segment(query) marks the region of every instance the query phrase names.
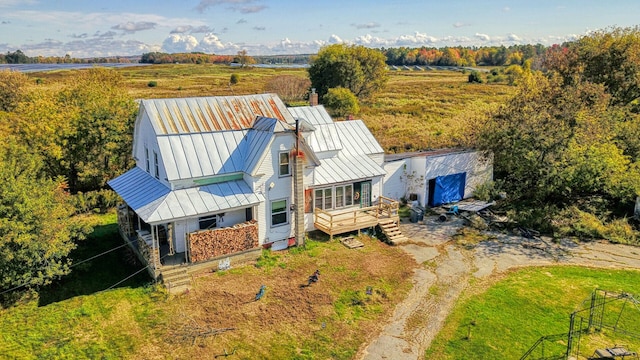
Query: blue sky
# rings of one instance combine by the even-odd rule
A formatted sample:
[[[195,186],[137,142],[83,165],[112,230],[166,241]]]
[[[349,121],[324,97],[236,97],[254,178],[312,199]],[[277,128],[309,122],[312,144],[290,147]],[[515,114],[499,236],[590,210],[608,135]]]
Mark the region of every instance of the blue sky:
[[[86,57],[142,54],[150,51],[173,52],[201,51],[218,54],[234,54],[243,49],[250,55],[315,53],[321,46],[334,43],[360,44],[371,47],[409,47],[480,46],[526,44],[550,45],[574,39],[591,31],[614,26],[626,27],[640,25],[640,0],[595,1],[591,0],[466,1],[460,0],[394,0],[380,1],[346,0],[297,1],[283,0],[120,0],[103,1],[82,0],[0,0],[0,53],[21,50],[29,56],[61,56]]]

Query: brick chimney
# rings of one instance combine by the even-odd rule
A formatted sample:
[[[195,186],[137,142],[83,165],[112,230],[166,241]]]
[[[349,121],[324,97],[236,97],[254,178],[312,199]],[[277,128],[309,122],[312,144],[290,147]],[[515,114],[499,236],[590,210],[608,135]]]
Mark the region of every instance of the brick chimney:
[[[318,95],[315,88],[312,88],[309,97],[309,102],[310,106],[317,106],[318,104]]]

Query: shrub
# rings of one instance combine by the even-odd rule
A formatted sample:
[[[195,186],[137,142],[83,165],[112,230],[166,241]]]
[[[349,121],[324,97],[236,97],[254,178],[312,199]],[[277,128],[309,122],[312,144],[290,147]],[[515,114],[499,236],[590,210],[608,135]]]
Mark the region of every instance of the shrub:
[[[357,97],[347,88],[339,87],[329,89],[326,95],[323,96],[323,101],[324,103],[334,116],[341,117],[352,114],[353,115],[357,114],[360,110]]]
[[[236,85],[239,81],[239,75],[235,73],[231,74],[229,82],[230,85]]]
[[[473,72],[472,70],[468,77],[468,82],[471,83],[483,83],[483,81],[480,73],[479,72],[474,70]]]
[[[575,206],[571,206],[558,214],[553,223],[556,231],[560,236],[575,236],[581,239],[605,239],[615,243],[637,243],[635,231],[626,218],[613,219],[608,222],[589,212],[584,211]]]
[[[502,187],[500,182],[489,181],[479,185],[474,189],[473,193],[473,197],[479,200],[484,201],[491,201],[500,199],[501,197]]]
[[[152,81],[154,80],[150,81],[149,81],[147,85],[149,87],[156,87],[157,85],[157,81]]]

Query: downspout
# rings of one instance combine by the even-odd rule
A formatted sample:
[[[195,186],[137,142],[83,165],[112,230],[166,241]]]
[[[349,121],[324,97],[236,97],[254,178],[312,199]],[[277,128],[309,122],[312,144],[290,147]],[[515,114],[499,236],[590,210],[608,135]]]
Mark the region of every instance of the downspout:
[[[304,175],[303,171],[304,163],[304,156],[300,151],[300,138],[299,119],[296,118],[296,125],[295,130],[296,142],[294,160],[294,192],[295,214],[295,232],[296,242],[298,246],[304,245],[305,236],[304,215],[304,186],[303,179]]]

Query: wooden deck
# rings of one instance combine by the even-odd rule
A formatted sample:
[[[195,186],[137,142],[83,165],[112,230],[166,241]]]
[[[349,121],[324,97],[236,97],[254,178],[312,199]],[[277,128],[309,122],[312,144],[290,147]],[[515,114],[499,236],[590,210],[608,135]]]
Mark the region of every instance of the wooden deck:
[[[317,208],[314,209],[314,226],[319,230],[329,234],[332,240],[335,235],[377,226],[380,220],[385,219],[392,219],[399,221],[398,209],[400,205],[395,200],[380,196],[377,204],[373,206],[364,208],[357,208],[335,211],[327,211]]]

